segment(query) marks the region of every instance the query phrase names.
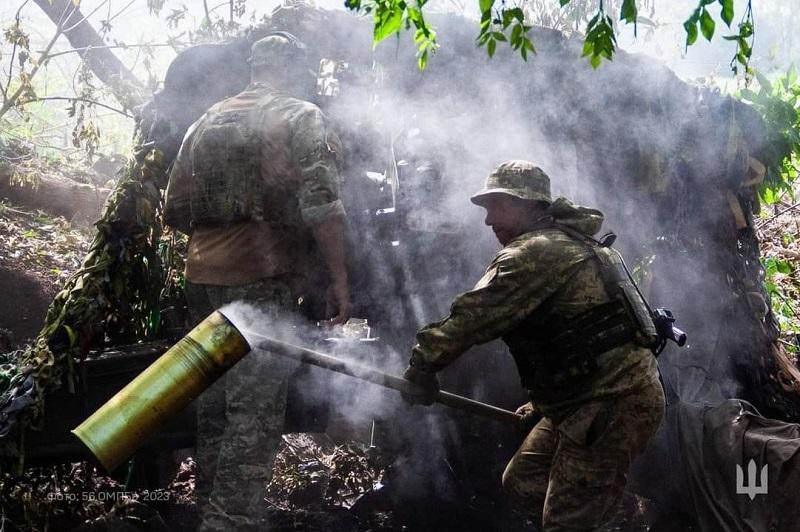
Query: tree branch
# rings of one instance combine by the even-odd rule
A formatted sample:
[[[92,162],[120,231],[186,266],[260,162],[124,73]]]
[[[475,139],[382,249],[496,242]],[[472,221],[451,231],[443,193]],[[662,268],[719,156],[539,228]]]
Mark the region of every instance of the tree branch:
[[[2,89],[2,92],[4,100],[8,97],[7,91],[10,87],[13,76],[14,62],[16,55],[17,44],[18,43],[14,42],[11,55],[9,62],[8,77],[4,88],[1,84],[0,89]],[[29,0],[25,0],[18,9],[15,14],[15,20],[18,28],[19,27],[21,12]]]
[[[109,17],[109,18],[105,21],[110,23],[112,21],[120,15],[136,2],[136,0],[129,0],[131,1],[113,15]],[[109,5],[109,10],[110,8],[110,3]]]
[[[68,28],[65,28],[63,31],[65,34],[71,31],[88,20],[88,18],[98,11],[100,8],[108,2],[108,0],[103,0],[96,8],[87,15],[83,16],[80,20]]]
[[[40,56],[38,61],[29,74],[29,80],[33,78],[47,59],[47,55],[62,33],[63,24],[65,20],[69,19],[71,15],[64,16],[71,7],[73,7],[73,13],[75,9],[71,1],[65,5],[63,12],[59,16],[55,34],[54,35]],[[7,98],[0,109],[0,118],[2,118],[11,108],[15,106],[19,98],[25,90],[25,85],[21,84],[11,97]]]
[[[169,43],[157,43],[153,44],[127,45],[125,44],[97,46],[91,46],[91,45],[57,52],[49,55],[48,58],[52,58],[73,53],[78,53],[89,50],[110,49],[115,49],[122,48],[120,49],[135,48],[160,47],[172,47],[173,45]]]
[[[52,96],[48,97],[37,97],[34,101],[47,101],[51,100],[60,101],[79,101],[87,103],[113,111],[129,118],[135,118],[134,116],[121,109],[115,108],[106,104],[88,98],[78,97],[65,97]]]
[[[782,215],[799,207],[800,207],[800,203],[796,203],[777,213],[766,220],[760,223],[756,226],[756,230],[760,230],[763,227],[767,225]]]
[[[103,39],[81,13],[79,8],[75,7],[61,26],[70,28],[64,34],[75,49],[85,48],[84,60],[97,78],[110,88],[115,97],[125,109],[132,109],[142,103],[142,96],[146,91],[144,85],[113,53],[110,49],[102,47]],[[50,19],[55,21],[57,17],[56,13],[61,6],[72,5],[72,0],[33,0],[47,14]],[[95,43],[102,46],[93,46]]]

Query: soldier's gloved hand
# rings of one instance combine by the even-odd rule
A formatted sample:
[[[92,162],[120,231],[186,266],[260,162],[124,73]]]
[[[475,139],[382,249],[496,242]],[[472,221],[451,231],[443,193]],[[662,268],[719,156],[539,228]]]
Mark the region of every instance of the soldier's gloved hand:
[[[526,434],[532,430],[537,423],[541,420],[542,416],[538,414],[532,402],[529,402],[516,409],[515,413],[520,416],[521,416],[518,425],[519,429]]]
[[[412,389],[401,393],[404,400],[410,404],[420,404],[428,406],[434,402],[440,390],[438,379],[435,373],[423,370],[410,364],[403,374],[403,378],[415,385]]]
[[[347,323],[350,313],[350,302],[349,289],[346,282],[332,283],[328,288],[326,296],[326,315],[329,319],[329,325],[335,325]]]

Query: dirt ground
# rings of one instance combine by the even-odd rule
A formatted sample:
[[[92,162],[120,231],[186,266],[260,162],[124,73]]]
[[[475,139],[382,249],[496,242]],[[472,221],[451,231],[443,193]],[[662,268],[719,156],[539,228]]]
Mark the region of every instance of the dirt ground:
[[[41,328],[48,307],[57,291],[53,286],[41,280],[38,276],[26,271],[19,271],[5,267],[0,267],[0,292],[3,296],[0,305],[0,327],[10,332],[11,338],[8,345],[15,348],[34,338]]]
[[[0,203],[0,295],[0,328],[10,332],[12,348],[20,346],[37,335],[43,324],[48,306],[67,278],[78,268],[87,249],[90,239],[89,230],[77,230],[64,218],[51,216],[41,211],[29,211],[21,207]]]

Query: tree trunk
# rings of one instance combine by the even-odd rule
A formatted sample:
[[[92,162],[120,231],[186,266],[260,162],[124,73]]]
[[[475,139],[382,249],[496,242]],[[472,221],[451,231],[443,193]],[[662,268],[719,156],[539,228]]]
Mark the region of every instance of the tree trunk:
[[[72,0],[33,0],[57,26],[62,19],[61,25],[64,29],[64,34],[74,48],[86,48],[82,55],[91,70],[103,83],[109,87],[116,98],[125,109],[130,110],[142,103],[142,98],[145,88],[141,81],[118,59],[110,49],[104,48],[90,48],[94,46],[101,46],[105,44],[103,39],[85,18],[79,8],[73,5]],[[63,20],[62,16],[65,12],[69,14]]]
[[[9,172],[0,172],[0,198],[6,198],[13,204],[35,209],[40,209],[51,214],[64,217],[70,220],[91,223],[98,219],[106,199],[110,193],[110,189],[97,187],[93,185],[78,183],[63,177],[41,175],[37,186],[11,184]]]

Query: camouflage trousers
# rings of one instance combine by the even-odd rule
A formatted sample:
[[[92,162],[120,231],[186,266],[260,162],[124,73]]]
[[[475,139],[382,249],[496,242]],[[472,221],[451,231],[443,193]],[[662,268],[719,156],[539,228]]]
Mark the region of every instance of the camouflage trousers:
[[[643,449],[656,432],[664,414],[664,394],[658,379],[641,389],[604,401],[594,401],[583,405],[559,423],[544,417],[528,435],[507,466],[502,479],[504,488],[524,512],[532,514],[545,532],[596,530],[614,518],[621,502],[628,470],[633,460]]]
[[[287,379],[293,368],[291,363],[265,353],[251,352],[225,374],[197,399],[196,497],[201,520],[199,531],[252,531],[269,529],[266,518],[265,488],[271,478],[273,464],[283,431],[287,391]],[[291,294],[287,284],[279,281],[264,280],[242,286],[217,286],[186,283],[186,296],[192,320],[196,324],[215,310],[230,302],[241,300],[253,304],[269,318],[277,318],[280,312],[291,308]]]

